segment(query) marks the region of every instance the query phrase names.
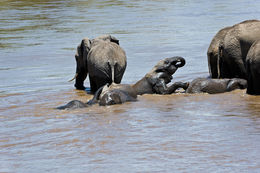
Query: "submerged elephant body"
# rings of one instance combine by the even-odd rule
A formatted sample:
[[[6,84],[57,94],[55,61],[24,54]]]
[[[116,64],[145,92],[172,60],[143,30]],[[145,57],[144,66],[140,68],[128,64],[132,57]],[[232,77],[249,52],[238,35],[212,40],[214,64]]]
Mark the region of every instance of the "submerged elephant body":
[[[248,78],[248,84],[247,93],[253,95],[260,95],[260,40],[259,40],[255,42],[254,42],[249,51],[246,58],[246,67]]]
[[[76,55],[75,56],[77,64],[76,74],[76,78],[75,87],[78,89],[85,89],[84,85],[84,81],[89,73],[90,87],[91,85],[91,91],[94,92],[99,88],[107,83],[113,83],[111,82],[120,83],[121,81],[127,65],[126,55],[123,49],[119,46],[119,42],[116,38],[109,35],[105,35],[91,40],[87,38],[84,38],[79,46],[78,46]]]
[[[190,83],[188,89],[187,87],[186,93],[205,93],[214,94],[228,92],[237,89],[245,89],[247,86],[247,81],[244,79],[235,78],[229,79],[218,79],[202,78],[199,78],[195,79]]]

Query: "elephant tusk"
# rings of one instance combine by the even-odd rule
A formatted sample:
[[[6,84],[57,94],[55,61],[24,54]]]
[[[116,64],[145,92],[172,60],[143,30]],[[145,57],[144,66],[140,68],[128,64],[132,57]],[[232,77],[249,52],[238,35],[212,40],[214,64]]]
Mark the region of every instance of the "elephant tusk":
[[[67,82],[73,82],[71,81],[75,80],[78,75],[78,73],[76,73],[74,77]]]

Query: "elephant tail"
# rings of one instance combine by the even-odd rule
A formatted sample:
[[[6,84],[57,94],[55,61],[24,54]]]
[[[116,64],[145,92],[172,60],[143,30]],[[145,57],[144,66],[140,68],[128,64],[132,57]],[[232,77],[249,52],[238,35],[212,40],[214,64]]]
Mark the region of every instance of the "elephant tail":
[[[111,76],[112,84],[115,80],[115,69],[117,65],[117,62],[113,63],[108,62],[109,67],[110,67],[111,72]]]
[[[217,78],[219,79],[221,76],[221,68],[220,70],[221,66],[220,68],[221,63],[221,59],[223,56],[223,45],[221,44],[220,43],[219,48],[217,59]]]
[[[115,65],[114,65],[112,66],[111,67],[111,72],[112,82],[114,82],[115,76],[114,77],[115,73]]]

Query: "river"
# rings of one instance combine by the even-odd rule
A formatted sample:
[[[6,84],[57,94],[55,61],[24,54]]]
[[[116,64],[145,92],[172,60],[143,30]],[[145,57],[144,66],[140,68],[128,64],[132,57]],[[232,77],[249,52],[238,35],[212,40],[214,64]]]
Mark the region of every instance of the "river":
[[[207,94],[196,94],[192,95],[180,93],[165,96],[155,95],[138,96],[138,101],[124,104],[104,107],[96,105],[83,109],[61,111],[54,108],[75,99],[86,101],[93,97],[83,91],[74,90],[73,82],[68,82],[75,74],[76,65],[74,57],[77,46],[83,37],[94,38],[103,34],[111,34],[120,40],[120,44],[127,54],[127,68],[121,83],[131,84],[139,80],[161,59],[173,56],[183,56],[186,60],[186,65],[178,70],[173,76],[173,82],[178,81],[186,82],[198,77],[208,77],[208,72],[206,52],[211,40],[219,29],[250,19],[260,19],[260,2],[253,0],[221,0],[217,1],[201,0],[117,0],[87,0],[1,0],[0,5],[0,172],[189,172],[260,172],[260,97],[247,95],[245,90],[237,90],[227,93],[211,95]],[[87,78],[84,86],[90,86]]]

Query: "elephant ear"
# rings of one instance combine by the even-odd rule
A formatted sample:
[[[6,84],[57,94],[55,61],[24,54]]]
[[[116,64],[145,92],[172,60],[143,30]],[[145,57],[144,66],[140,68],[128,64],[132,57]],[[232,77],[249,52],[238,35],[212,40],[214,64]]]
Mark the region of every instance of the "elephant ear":
[[[85,65],[88,53],[89,53],[91,44],[90,40],[86,37],[85,38],[84,37],[79,45],[78,44],[77,50],[75,56],[75,57],[77,64],[77,68],[76,73],[79,74],[77,73],[82,73],[86,66]]]
[[[111,37],[110,41],[115,43],[119,45],[119,41],[116,37],[112,36]]]

